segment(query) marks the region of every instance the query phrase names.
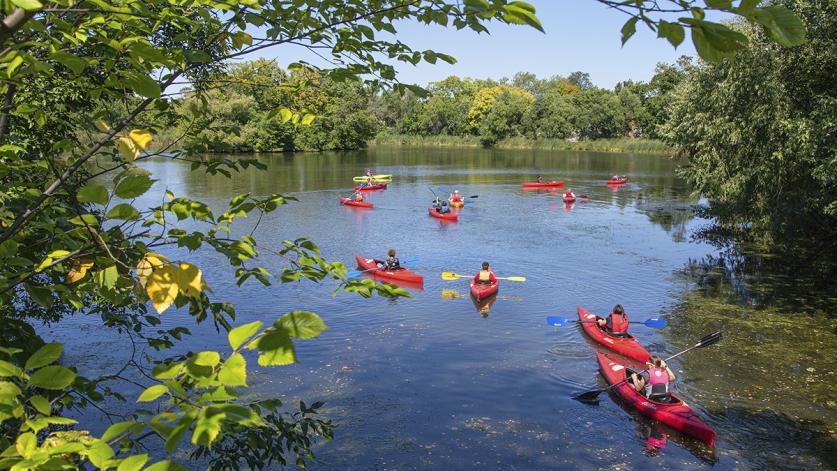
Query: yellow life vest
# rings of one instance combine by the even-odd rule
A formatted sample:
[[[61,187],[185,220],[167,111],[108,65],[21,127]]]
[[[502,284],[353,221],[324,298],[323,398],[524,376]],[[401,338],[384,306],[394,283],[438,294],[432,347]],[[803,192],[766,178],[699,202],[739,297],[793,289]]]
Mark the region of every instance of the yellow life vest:
[[[490,277],[491,273],[490,271],[483,270],[479,272],[479,280],[482,281],[490,281]]]

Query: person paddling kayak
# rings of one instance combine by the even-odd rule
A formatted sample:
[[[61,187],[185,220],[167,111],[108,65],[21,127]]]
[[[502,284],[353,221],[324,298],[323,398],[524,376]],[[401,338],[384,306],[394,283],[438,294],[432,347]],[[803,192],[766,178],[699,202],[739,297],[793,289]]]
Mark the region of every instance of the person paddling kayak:
[[[600,327],[606,330],[607,334],[620,334],[627,333],[629,322],[628,317],[625,313],[622,304],[617,304],[613,309],[612,313],[608,315],[606,319],[599,318],[597,322]]]
[[[383,268],[390,271],[401,270],[400,262],[396,255],[396,251],[394,248],[390,248],[387,253],[388,257],[385,262],[381,263],[382,267]]]
[[[540,175],[538,175],[536,179],[536,182],[540,184],[544,182],[544,180],[542,176]]]
[[[612,180],[614,181],[618,181],[622,179],[618,174],[616,174],[612,176]]]
[[[477,284],[492,284],[497,282],[497,279],[490,267],[489,263],[487,261],[482,263],[482,270],[476,275],[474,277],[473,281]]]
[[[637,373],[631,373],[631,381],[635,389],[647,398],[654,401],[661,402],[666,402],[671,398],[670,383],[676,380],[676,376],[668,366],[664,360],[658,356],[654,355],[646,362],[647,370],[638,375]]]
[[[571,199],[575,199],[576,197],[577,196],[573,193],[572,189],[567,189],[564,195],[565,198]]]
[[[356,192],[353,197],[354,201],[359,202],[363,202],[364,200],[363,194],[360,192]]]
[[[458,191],[459,190],[455,190],[453,194],[452,193],[448,201],[455,202],[462,202],[463,200]]]

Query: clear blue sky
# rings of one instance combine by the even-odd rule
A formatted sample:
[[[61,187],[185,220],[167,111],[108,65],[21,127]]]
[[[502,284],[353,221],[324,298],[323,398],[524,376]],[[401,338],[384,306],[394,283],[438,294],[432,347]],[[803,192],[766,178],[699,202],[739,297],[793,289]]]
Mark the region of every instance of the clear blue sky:
[[[579,70],[589,73],[594,84],[611,89],[617,82],[628,79],[647,81],[653,75],[656,64],[660,62],[673,62],[682,55],[696,55],[689,37],[676,49],[641,24],[637,26],[637,32],[623,48],[620,39],[620,30],[628,16],[590,0],[529,0],[535,7],[546,33],[541,33],[531,27],[493,23],[489,25],[490,34],[477,34],[469,30],[460,30],[404,22],[396,24],[399,39],[417,50],[429,49],[453,55],[459,61],[453,66],[439,60],[435,65],[422,63],[417,66],[399,63],[398,68],[400,81],[423,85],[452,75],[477,78],[493,78],[510,77],[520,71],[530,71],[541,77],[564,75]],[[266,51],[264,57],[277,58],[282,67],[298,59],[304,59],[316,65],[328,66],[305,51],[294,48],[284,48],[280,51]]]

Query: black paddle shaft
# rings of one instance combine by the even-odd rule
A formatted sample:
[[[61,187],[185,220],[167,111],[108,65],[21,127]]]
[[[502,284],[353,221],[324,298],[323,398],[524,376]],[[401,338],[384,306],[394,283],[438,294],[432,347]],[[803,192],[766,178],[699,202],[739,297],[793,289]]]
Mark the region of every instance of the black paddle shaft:
[[[717,331],[703,337],[698,343],[670,357],[665,360],[666,363],[671,360],[687,352],[697,348],[702,348],[718,342],[722,337],[721,331]],[[598,395],[615,387],[616,386],[628,381],[629,377],[626,373],[626,378],[603,389],[588,391],[575,396],[574,399],[585,401],[591,401],[596,399]],[[647,368],[635,374],[640,374],[648,370]]]

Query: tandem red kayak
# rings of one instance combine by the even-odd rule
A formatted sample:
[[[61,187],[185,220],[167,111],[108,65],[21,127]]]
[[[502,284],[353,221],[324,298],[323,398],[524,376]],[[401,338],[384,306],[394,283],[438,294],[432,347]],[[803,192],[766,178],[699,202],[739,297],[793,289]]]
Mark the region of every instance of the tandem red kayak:
[[[603,328],[598,325],[597,321],[602,318],[578,306],[578,315],[582,326],[586,333],[594,340],[606,347],[620,354],[644,363],[651,355],[633,336],[627,333],[616,335],[608,334]]]
[[[699,439],[711,447],[715,444],[716,432],[708,425],[680,398],[672,394],[669,402],[652,401],[638,392],[630,382],[626,381],[612,388],[618,395],[631,406],[643,414],[669,426],[683,433]],[[602,373],[609,385],[613,385],[626,379],[628,371],[625,365],[619,363],[601,352],[597,352],[597,357]]]

